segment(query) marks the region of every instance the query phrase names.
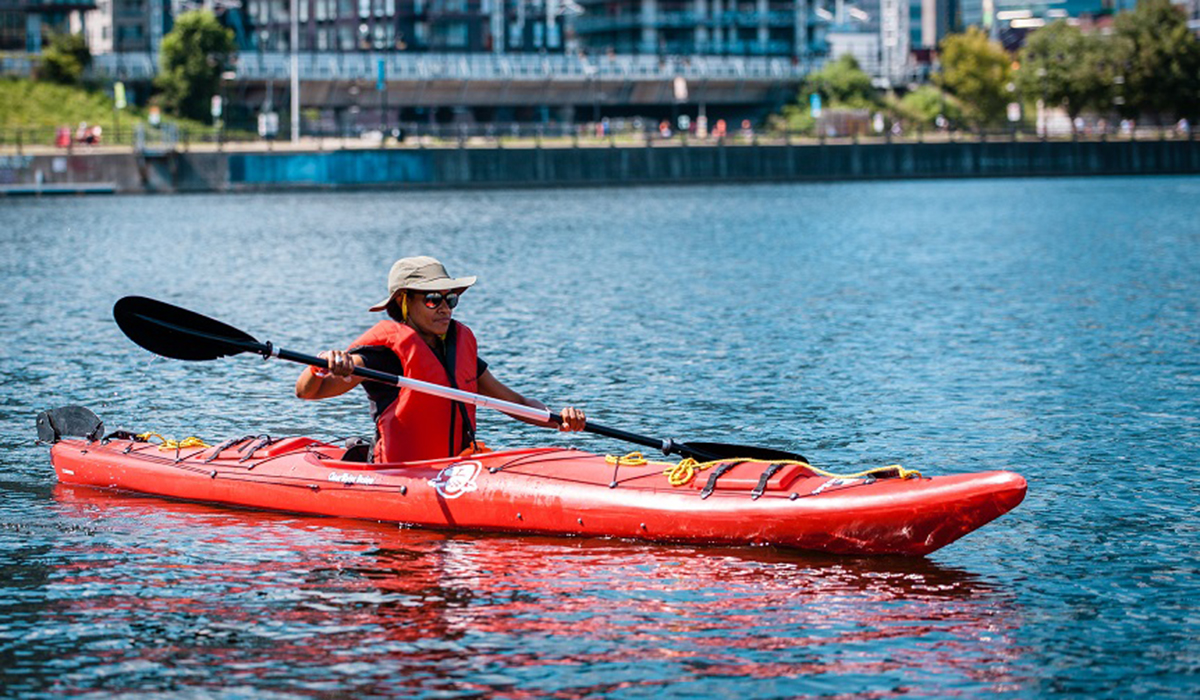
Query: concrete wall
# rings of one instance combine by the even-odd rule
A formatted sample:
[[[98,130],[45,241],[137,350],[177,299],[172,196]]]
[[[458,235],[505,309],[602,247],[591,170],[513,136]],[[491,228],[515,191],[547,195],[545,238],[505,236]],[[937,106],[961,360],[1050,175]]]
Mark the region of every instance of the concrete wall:
[[[707,183],[741,181],[814,181],[946,177],[1065,176],[1200,173],[1200,141],[989,142],[726,146],[722,145],[552,148],[405,148],[303,152],[116,154],[83,154],[48,156],[0,156],[0,191],[28,190],[40,180],[41,187],[68,191],[99,187],[121,192],[249,191],[347,187],[404,188],[606,185],[650,183]]]

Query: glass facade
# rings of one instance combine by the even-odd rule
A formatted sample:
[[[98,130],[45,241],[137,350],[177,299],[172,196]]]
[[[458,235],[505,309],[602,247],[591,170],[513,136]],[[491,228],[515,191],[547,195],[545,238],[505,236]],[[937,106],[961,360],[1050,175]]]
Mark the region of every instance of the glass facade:
[[[812,36],[810,22],[815,18],[809,3],[786,0],[645,0],[641,2],[626,0],[582,0],[579,4],[584,11],[574,24],[582,46],[595,51],[620,53],[752,55],[803,55],[808,51]]]
[[[1053,21],[1069,17],[1098,16],[1133,9],[1137,0],[988,0],[993,6],[992,24],[987,25],[1006,48],[1015,49],[1022,45],[1027,34]]]
[[[299,50],[306,51],[485,51],[492,49],[496,40],[492,30],[492,0],[298,0]],[[245,0],[245,11],[251,30],[244,41],[243,50],[289,51],[291,27],[288,0]]]
[[[22,11],[0,9],[0,50],[9,51],[23,51],[25,46],[26,14]]]
[[[816,20],[809,0],[546,0],[299,0],[300,46],[301,50],[450,52],[559,53],[567,52],[677,55],[704,54],[799,56],[809,54]],[[291,26],[285,0],[245,0],[245,13],[253,28],[242,49],[286,50]]]
[[[95,0],[0,0],[0,50],[39,52],[51,32],[70,32],[71,15],[95,9]]]

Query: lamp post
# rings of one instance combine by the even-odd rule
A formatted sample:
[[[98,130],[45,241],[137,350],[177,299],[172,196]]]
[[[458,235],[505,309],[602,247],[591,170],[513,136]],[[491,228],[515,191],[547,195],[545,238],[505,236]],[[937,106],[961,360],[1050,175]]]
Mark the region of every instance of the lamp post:
[[[223,138],[229,109],[228,106],[228,83],[237,78],[236,72],[227,70],[220,73],[221,99],[221,111],[219,125],[218,143],[223,144]]]
[[[1127,122],[1124,116],[1125,112],[1125,105],[1124,88],[1125,78],[1123,72],[1120,72],[1113,77],[1113,88],[1114,94],[1112,101],[1121,120],[1119,121],[1122,129]]]
[[[291,143],[298,144],[300,135],[300,94],[298,50],[299,37],[298,14],[298,0],[290,0],[289,18],[291,27],[290,36],[291,62],[290,68],[291,118]]]
[[[1048,135],[1048,115],[1046,107],[1046,81],[1047,71],[1044,66],[1039,66],[1036,73],[1039,79],[1041,88],[1041,99],[1037,102],[1038,118],[1041,133],[1041,137],[1044,141]]]

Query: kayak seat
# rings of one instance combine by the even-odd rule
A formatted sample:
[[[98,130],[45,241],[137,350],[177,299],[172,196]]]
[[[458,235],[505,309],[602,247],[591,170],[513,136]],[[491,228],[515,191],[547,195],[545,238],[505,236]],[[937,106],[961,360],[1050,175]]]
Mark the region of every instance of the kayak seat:
[[[346,439],[346,450],[340,461],[363,463],[368,463],[372,461],[373,453],[373,441],[362,437],[355,437]]]

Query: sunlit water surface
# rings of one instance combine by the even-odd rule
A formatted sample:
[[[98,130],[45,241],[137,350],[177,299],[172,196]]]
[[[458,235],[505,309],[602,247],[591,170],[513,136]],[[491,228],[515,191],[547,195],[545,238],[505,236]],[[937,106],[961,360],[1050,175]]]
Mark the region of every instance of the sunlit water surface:
[[[7,697],[613,697],[1194,697],[1200,671],[1200,449],[1200,178],[1141,178],[525,191],[0,200],[0,695]],[[32,426],[36,411],[68,402],[91,406],[109,425],[212,440],[249,433],[347,436],[371,432],[361,393],[314,404],[291,398],[296,367],[245,357],[195,364],[158,359],[130,344],[111,321],[111,303],[124,294],[144,294],[193,308],[292,349],[311,352],[343,345],[364,329],[395,257],[436,254],[456,273],[481,277],[455,313],[479,334],[482,354],[503,381],[552,405],[581,404],[599,422],[655,436],[751,443],[801,451],[824,468],[843,471],[898,462],[932,475],[1011,467],[1029,478],[1030,496],[1016,511],[930,557],[914,560],[839,558],[784,551],[428,532],[383,524],[248,512],[59,486]],[[635,447],[584,435],[562,436],[482,413],[481,434],[491,445],[560,444],[617,454]]]

